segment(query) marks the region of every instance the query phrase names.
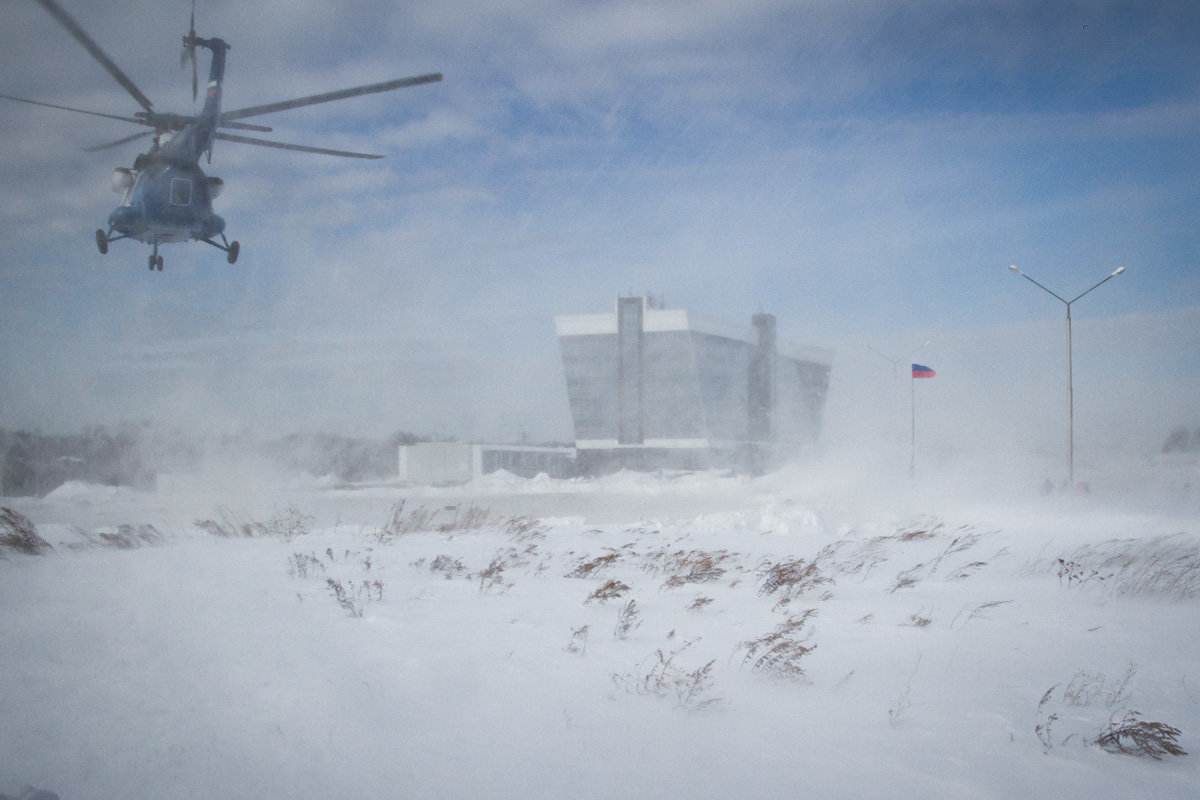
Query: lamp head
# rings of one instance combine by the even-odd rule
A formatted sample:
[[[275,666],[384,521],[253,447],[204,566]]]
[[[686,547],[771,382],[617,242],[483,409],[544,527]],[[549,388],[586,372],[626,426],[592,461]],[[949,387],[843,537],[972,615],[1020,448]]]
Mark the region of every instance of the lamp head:
[[[1015,265],[1011,265],[1007,268],[1012,272],[1019,275],[1025,274]]]
[[[1125,270],[1126,268],[1123,266],[1118,268],[1110,275],[1114,276],[1122,274]]]

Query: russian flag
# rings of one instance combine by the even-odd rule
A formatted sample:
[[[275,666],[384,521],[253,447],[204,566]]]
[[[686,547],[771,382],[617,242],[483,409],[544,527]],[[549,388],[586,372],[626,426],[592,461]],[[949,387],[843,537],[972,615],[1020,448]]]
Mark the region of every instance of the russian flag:
[[[912,363],[912,378],[933,378],[936,374],[934,370],[927,366],[915,363]]]

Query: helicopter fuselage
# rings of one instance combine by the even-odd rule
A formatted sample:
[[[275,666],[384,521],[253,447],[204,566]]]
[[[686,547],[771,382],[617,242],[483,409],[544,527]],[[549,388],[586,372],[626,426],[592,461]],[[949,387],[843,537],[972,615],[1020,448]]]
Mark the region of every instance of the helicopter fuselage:
[[[212,183],[198,166],[186,164],[152,163],[139,173],[128,191],[124,203],[110,214],[108,221],[110,231],[148,244],[182,242],[196,239],[205,240],[221,235],[225,226],[224,220],[212,212]]]
[[[237,259],[238,243],[228,244],[224,237],[225,221],[212,211],[212,200],[222,184],[218,179],[209,179],[198,165],[202,155],[211,155],[214,136],[220,117],[221,86],[228,44],[219,38],[205,39],[191,36],[193,44],[209,49],[212,56],[204,106],[199,115],[172,137],[160,132],[151,151],[138,156],[132,170],[118,169],[117,175],[129,176],[123,203],[108,216],[108,232],[97,231],[97,243],[103,254],[109,242],[130,238],[152,245],[155,252],[149,257],[151,269],[162,269],[157,250],[160,244],[199,240],[225,251],[231,264]]]

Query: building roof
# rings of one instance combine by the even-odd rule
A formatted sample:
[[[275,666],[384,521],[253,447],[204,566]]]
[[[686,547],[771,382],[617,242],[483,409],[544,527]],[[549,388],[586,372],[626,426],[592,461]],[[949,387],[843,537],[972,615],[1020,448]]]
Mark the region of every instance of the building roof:
[[[657,332],[688,331],[716,336],[756,345],[758,341],[757,330],[751,325],[743,325],[679,309],[668,310],[644,308],[643,329],[646,333]],[[612,312],[600,314],[563,315],[554,317],[557,336],[617,335],[617,314]],[[826,349],[778,339],[776,343],[777,352],[789,358],[829,365],[833,359],[833,352]]]

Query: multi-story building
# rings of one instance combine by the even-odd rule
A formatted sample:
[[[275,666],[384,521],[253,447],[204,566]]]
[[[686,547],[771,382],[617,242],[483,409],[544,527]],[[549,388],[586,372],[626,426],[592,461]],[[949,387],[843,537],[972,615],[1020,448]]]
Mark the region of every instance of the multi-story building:
[[[575,431],[578,466],[584,475],[625,467],[634,469],[739,466],[755,472],[783,460],[813,441],[819,432],[833,355],[827,350],[777,340],[775,316],[756,313],[747,327],[683,311],[657,308],[642,297],[618,297],[614,313],[555,317]]]

